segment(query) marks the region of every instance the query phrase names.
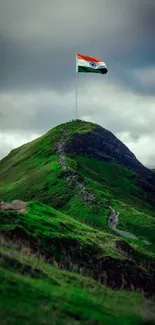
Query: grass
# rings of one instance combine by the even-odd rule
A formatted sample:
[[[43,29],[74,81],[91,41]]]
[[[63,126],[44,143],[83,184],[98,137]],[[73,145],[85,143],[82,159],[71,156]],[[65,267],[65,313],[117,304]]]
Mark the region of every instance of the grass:
[[[78,221],[50,207],[39,202],[28,202],[28,213],[19,213],[12,211],[0,211],[0,234],[11,239],[25,243],[30,246],[33,252],[41,254],[48,262],[53,263],[55,260],[61,267],[72,270],[74,269],[78,271],[82,267],[83,273],[84,275],[87,271],[85,267],[85,262],[92,263],[102,256],[110,256],[119,260],[123,260],[125,255],[124,251],[120,251],[117,247],[118,237],[105,231],[100,231],[92,227]],[[140,265],[150,272],[155,265],[155,256],[151,251],[147,252],[145,245],[138,250],[136,244],[132,241],[132,246],[135,252],[135,253],[131,258]]]
[[[79,121],[75,121],[74,123],[70,122],[59,126],[51,130],[41,137],[16,149],[12,150],[10,154],[0,161],[0,198],[3,200],[11,201],[20,197],[23,200],[39,200],[45,203],[47,203],[57,208],[61,207],[67,201],[71,198],[71,193],[65,179],[61,177],[62,175],[62,170],[58,160],[58,156],[56,153],[56,147],[60,140],[63,139],[64,133],[67,132],[68,142],[75,132],[82,133],[86,133],[91,130],[96,126],[90,122],[85,125],[85,122]],[[78,125],[78,131],[76,130]]]
[[[16,199],[20,196],[20,198],[26,200],[37,199],[54,205],[55,207],[60,206],[70,198],[70,194],[67,188],[67,184],[65,179],[61,178],[62,169],[58,161],[58,156],[54,155],[51,159],[40,159],[40,163],[36,158],[31,157],[30,161],[24,161],[16,166],[11,170],[10,174],[6,172],[7,176],[3,175],[6,185],[4,186],[2,185],[0,189],[0,194],[3,199],[9,201]],[[10,178],[12,182],[11,187],[8,183]],[[24,171],[28,171],[25,174]]]
[[[134,227],[137,236],[142,236],[151,241],[154,240],[153,235],[155,228],[155,224],[153,221],[155,214],[154,209],[144,201],[145,193],[137,186],[135,177],[133,172],[119,165],[112,163],[102,162],[95,159],[79,156],[68,157],[66,160],[69,170],[73,170],[83,177],[86,188],[95,195],[96,199],[90,206],[86,206],[77,196],[78,193],[73,186],[69,187],[60,164],[56,149],[57,144],[65,138],[68,142],[75,133],[86,133],[92,130],[95,126],[94,124],[81,121],[75,121],[58,126],[51,130],[46,134],[38,139],[33,141],[14,150],[0,162],[0,198],[9,202],[15,199],[21,199],[27,201],[38,200],[55,208],[60,210],[66,214],[70,215],[101,229],[106,229],[107,223],[106,218],[108,211],[105,207],[105,204],[109,204],[120,211],[120,228],[127,229],[132,232]],[[152,229],[149,234],[150,227]],[[136,226],[138,223],[139,229]]]
[[[89,325],[112,324],[153,324],[154,311],[152,312],[151,302],[146,300],[138,293],[112,290],[89,278],[85,278],[86,270],[80,269],[82,263],[92,261],[107,256],[114,258],[118,261],[131,260],[146,271],[154,275],[155,269],[155,215],[154,208],[145,201],[145,193],[137,185],[135,174],[131,171],[115,163],[100,161],[90,157],[73,155],[66,157],[68,172],[76,173],[81,179],[86,189],[95,196],[94,200],[88,204],[80,196],[80,190],[73,186],[68,185],[65,174],[60,163],[56,149],[58,144],[64,141],[70,142],[74,134],[86,134],[95,128],[94,124],[81,121],[74,121],[57,127],[41,137],[12,151],[9,155],[0,161],[0,199],[9,202],[15,199],[20,199],[28,202],[28,213],[19,213],[12,211],[0,211],[0,232],[1,236],[0,259],[0,289],[1,293],[0,314],[2,325],[34,324],[34,322],[38,324],[74,325],[83,324]],[[127,238],[123,239],[107,226],[107,217],[109,211],[106,205],[110,205],[120,213],[118,228],[131,232],[137,236],[137,241]],[[122,250],[117,246],[121,241],[133,249],[133,255]],[[142,240],[150,240],[151,245],[147,246]],[[68,271],[74,269],[74,274]],[[65,271],[58,268],[67,269]]]
[[[110,205],[120,212],[119,224],[118,228],[134,233],[138,238],[137,242],[141,248],[143,238],[152,242],[150,247],[144,246],[149,251],[154,250],[155,240],[154,234],[155,230],[155,213],[153,207],[144,201],[145,194],[137,185],[135,176],[133,172],[114,163],[99,161],[89,157],[72,155],[66,159],[68,170],[77,172],[83,179],[86,189],[95,195],[95,200],[91,204],[87,205],[79,197],[79,191],[72,186],[68,186],[66,179],[59,161],[59,158],[55,150],[58,143],[66,137],[66,141],[70,141],[73,135],[77,133],[86,133],[92,130],[95,126],[94,124],[81,121],[75,121],[58,126],[40,138],[18,148],[14,150],[0,162],[0,198],[9,202],[15,199],[21,199],[27,201],[35,200],[40,201],[53,207],[59,211],[95,228],[104,231],[114,234],[107,226],[107,216],[109,212],[105,205]]]
[[[27,255],[16,251],[13,243],[9,242],[5,245],[0,247],[0,292],[1,296],[0,305],[0,312],[1,324],[13,325],[24,324],[58,324],[62,325],[67,324],[97,325],[106,324],[134,325],[151,324],[151,320],[154,316],[154,311],[152,308],[151,301],[147,300],[137,293],[118,291],[114,291],[89,278],[73,273],[64,271],[49,265],[31,254]]]
[[[121,230],[126,230],[135,234],[139,240],[145,239],[150,241],[154,246],[155,242],[154,234],[155,228],[155,215],[154,208],[145,201],[145,194],[137,185],[135,176],[133,172],[121,166],[111,162],[103,162],[89,157],[72,155],[72,158],[68,156],[66,162],[70,171],[74,171],[83,177],[86,189],[95,195],[95,200],[91,204],[87,205],[79,198],[79,191],[72,186],[68,186],[65,176],[61,167],[56,149],[58,143],[65,139],[69,142],[74,134],[90,132],[95,126],[94,124],[81,121],[75,121],[58,126],[43,136],[14,150],[0,162],[0,198],[9,202],[15,199],[21,199],[26,201],[37,200],[49,205],[60,211],[94,227],[97,229],[109,231],[107,224],[107,215],[109,212],[105,205],[110,205],[120,212],[119,226]]]
[[[77,156],[74,159],[75,163],[72,163],[73,158],[69,161],[70,167],[76,170],[78,169],[79,174],[85,177],[84,180],[85,186],[89,192],[94,194],[96,199],[90,205],[85,205],[76,197],[72,197],[61,210],[66,213],[75,217],[80,221],[85,222],[99,229],[108,231],[107,222],[107,216],[110,212],[104,205],[110,205],[120,213],[118,228],[134,233],[139,239],[138,243],[145,239],[152,243],[151,247],[154,248],[155,240],[154,234],[155,232],[155,216],[154,209],[143,200],[142,196],[145,194],[140,190],[136,184],[133,172],[126,169],[113,163],[109,163],[95,160],[96,159],[78,156]]]
[[[13,237],[29,242],[34,249],[38,249],[41,254],[54,256],[59,263],[59,261],[63,254],[71,254],[73,261],[76,262],[82,260],[99,256],[104,253],[105,254],[109,254],[108,245],[107,248],[107,252],[103,244],[107,241],[113,240],[113,237],[109,234],[97,231],[90,227],[81,223],[66,215],[54,209],[39,202],[29,202],[28,207],[28,214],[17,213],[12,211],[0,211],[0,230],[2,234],[12,238]],[[114,248],[112,253],[112,246],[109,245],[112,255],[117,257],[119,255]]]

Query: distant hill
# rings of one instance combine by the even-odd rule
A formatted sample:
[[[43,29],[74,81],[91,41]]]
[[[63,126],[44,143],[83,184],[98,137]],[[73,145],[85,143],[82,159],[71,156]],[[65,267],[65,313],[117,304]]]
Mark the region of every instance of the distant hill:
[[[155,173],[142,165],[128,148],[109,131],[95,124],[78,120],[59,125],[37,139],[11,151],[9,155],[0,161],[0,201],[4,201],[0,206],[0,230],[3,244],[0,251],[1,257],[2,273],[7,271],[9,282],[8,289],[12,290],[13,283],[18,283],[26,290],[24,283],[31,285],[37,294],[29,298],[32,303],[39,297],[40,287],[44,288],[42,292],[48,292],[48,285],[53,291],[53,298],[47,298],[57,301],[57,306],[48,299],[48,302],[56,312],[57,321],[66,324],[68,317],[68,325],[73,324],[73,318],[80,324],[87,324],[83,319],[89,320],[89,314],[92,309],[91,318],[95,320],[91,324],[125,324],[121,314],[121,307],[116,302],[119,318],[115,313],[115,307],[110,307],[110,315],[106,314],[106,308],[109,302],[103,301],[99,310],[94,299],[98,299],[99,292],[104,296],[105,290],[111,290],[103,285],[122,291],[117,292],[113,291],[113,296],[120,298],[121,293],[128,324],[144,324],[144,317],[133,309],[133,318],[131,309],[127,307],[127,298],[130,291],[139,291],[139,295],[134,292],[132,298],[138,308],[145,310],[142,305],[152,304],[146,299],[155,296],[155,190]],[[77,301],[73,309],[72,300],[68,300],[68,304],[63,310],[65,319],[63,319],[61,306],[58,302],[58,291],[62,297],[67,296],[74,286],[77,287]],[[85,297],[81,306],[81,283],[89,287],[94,285],[99,287],[89,295],[86,288]],[[20,201],[8,204],[14,200],[24,200],[24,210],[14,210],[14,206],[20,205]],[[33,278],[38,278],[38,282],[33,282]],[[17,295],[21,296],[22,292],[18,290]],[[32,261],[35,266],[32,273]],[[107,291],[109,300],[111,291]],[[62,288],[62,282],[67,284]],[[17,317],[16,311],[13,317]],[[29,274],[31,279],[26,278]]]

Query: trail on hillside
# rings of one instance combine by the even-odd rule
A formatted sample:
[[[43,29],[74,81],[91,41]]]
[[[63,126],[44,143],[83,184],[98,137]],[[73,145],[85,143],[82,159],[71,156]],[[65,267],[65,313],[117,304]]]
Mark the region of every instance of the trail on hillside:
[[[108,219],[108,224],[109,228],[110,228],[122,236],[125,237],[133,239],[137,239],[138,241],[138,237],[135,235],[129,232],[121,230],[117,228],[117,225],[119,221],[119,217],[120,213],[118,212],[116,212],[116,210],[110,206],[107,207],[109,208],[111,212],[109,216],[107,217]],[[150,245],[151,243],[149,241],[145,240],[143,240],[143,243],[147,244],[145,245]]]
[[[74,185],[75,188],[80,190],[80,192],[82,199],[85,204],[91,203],[95,198],[95,196],[91,193],[87,191],[85,187],[83,182],[79,181],[78,176],[74,171],[69,168],[68,167],[66,161],[65,145],[66,143],[65,142],[60,140],[60,142],[57,147],[57,152],[59,156],[59,161],[61,166],[64,171],[68,171],[66,178],[68,185]],[[108,206],[111,212],[109,216],[107,216],[109,228],[116,232],[123,237],[139,240],[137,236],[131,233],[117,228],[117,225],[119,221],[119,217],[120,213],[110,206]],[[142,240],[146,245],[150,245],[151,243],[146,240]]]
[[[84,185],[84,183],[79,180],[78,176],[74,171],[69,168],[68,167],[66,161],[65,146],[65,142],[61,142],[58,144],[57,151],[59,155],[59,161],[61,166],[64,171],[68,171],[68,173],[66,177],[66,179],[69,185],[74,185],[75,188],[80,190],[80,193],[82,197],[82,200],[87,204],[91,202],[95,199],[95,197],[92,193],[88,192]]]
[[[117,225],[119,221],[119,218],[118,218],[120,214],[119,212],[116,212],[116,210],[110,206],[107,207],[109,208],[111,212],[109,216],[108,217],[108,224],[109,228],[110,228],[119,234],[124,237],[126,237],[134,239],[139,239],[135,235],[129,232],[124,231],[117,228]]]

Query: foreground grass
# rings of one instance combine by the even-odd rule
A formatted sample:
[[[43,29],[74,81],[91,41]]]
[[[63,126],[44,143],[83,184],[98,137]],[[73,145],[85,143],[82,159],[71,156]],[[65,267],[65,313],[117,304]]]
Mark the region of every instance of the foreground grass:
[[[88,324],[92,325],[107,324],[150,324],[154,316],[149,303],[137,293],[119,291],[113,291],[88,278],[54,268],[38,260],[33,254],[40,254],[41,258],[59,267],[71,269],[81,262],[91,260],[105,256],[115,257],[119,260],[129,258],[153,274],[155,269],[155,257],[154,253],[155,243],[155,214],[153,208],[145,202],[145,195],[137,185],[134,174],[128,170],[116,164],[97,161],[91,158],[72,155],[66,159],[69,172],[74,171],[79,174],[86,189],[95,195],[95,200],[88,205],[83,201],[77,188],[68,186],[65,174],[61,166],[56,150],[58,143],[64,140],[70,141],[73,134],[78,133],[86,133],[92,130],[94,125],[90,123],[84,123],[80,121],[55,128],[42,137],[17,149],[13,150],[9,155],[0,162],[0,199],[10,202],[14,199],[21,199],[25,201],[34,201],[28,203],[28,214],[11,212],[0,212],[0,231],[5,243],[6,238],[14,239],[18,244],[16,249],[6,245],[0,249],[0,286],[2,301],[0,307],[1,324],[43,324]],[[129,254],[118,249],[117,244],[120,237],[107,228],[107,216],[109,212],[105,205],[110,205],[120,212],[120,221],[118,227],[136,234],[139,240],[124,239],[131,244],[134,254]],[[22,245],[27,245],[25,252],[30,249],[30,256],[26,257],[24,253],[19,255],[19,251]],[[143,238],[152,242],[150,246],[143,245]]]
[[[39,202],[28,202],[28,213],[18,213],[11,211],[0,211],[0,232],[3,236],[28,244],[35,253],[41,254],[51,263],[56,262],[66,269],[79,271],[79,266],[87,261],[92,262],[101,257],[110,256],[119,260],[123,260],[125,257],[131,259],[147,270],[152,273],[155,266],[155,256],[151,251],[147,251],[143,246],[136,242],[131,241],[133,254],[130,254],[126,251],[119,249],[120,238],[105,231],[100,231],[78,221],[50,207]]]
[[[115,244],[115,237],[107,233],[101,232],[81,223],[66,215],[50,207],[39,202],[28,202],[28,213],[24,214],[11,211],[0,211],[0,232],[10,238],[15,238],[24,241],[29,242],[33,248],[46,256],[54,256],[58,262],[62,258],[63,254],[66,255],[71,256],[74,261],[78,261],[99,256],[104,254],[107,255],[109,254],[115,257],[119,257],[120,255],[116,250],[114,246]]]
[[[54,324],[59,325],[70,324],[85,324],[93,325],[110,324],[131,325],[153,324],[153,320],[155,316],[151,301],[145,299],[137,293],[118,291],[114,291],[102,285],[91,279],[72,273],[60,270],[45,263],[34,256],[28,250],[28,255],[15,251],[15,244],[5,243],[0,249],[0,293],[1,297],[0,304],[0,317],[2,325],[18,325],[22,323],[23,325],[32,324]]]

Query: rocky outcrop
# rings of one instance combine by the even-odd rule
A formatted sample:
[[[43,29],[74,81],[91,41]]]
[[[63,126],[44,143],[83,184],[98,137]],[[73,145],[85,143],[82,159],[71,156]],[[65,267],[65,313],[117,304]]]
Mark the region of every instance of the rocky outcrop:
[[[74,188],[79,190],[79,194],[85,204],[88,204],[93,201],[95,197],[94,196],[92,193],[88,192],[84,185],[84,183],[81,176],[79,174],[68,168],[66,160],[66,154],[65,150],[66,144],[61,138],[60,141],[60,142],[57,147],[57,152],[59,156],[59,161],[61,166],[63,170],[62,176],[64,176],[65,177],[67,181],[69,186],[74,186]]]
[[[143,166],[137,159],[133,153],[129,150],[127,146],[123,144],[120,140],[109,131],[97,125],[96,128],[90,132],[85,134],[77,134],[73,136],[71,141],[66,144],[65,151],[69,153],[73,152],[85,155],[90,155],[95,157],[95,158],[107,161],[114,161],[121,165],[130,169],[147,178],[149,182],[155,185],[155,176],[153,172],[149,169]]]
[[[155,191],[155,173],[151,170],[142,165],[131,151],[115,136],[109,131],[97,125],[92,131],[84,134],[76,134],[72,136],[72,140],[68,143],[65,144],[64,149],[65,154],[79,154],[88,156],[93,157],[97,159],[109,162],[115,162],[133,171],[134,173],[133,177],[137,180],[137,185],[143,189],[147,194],[145,198],[146,200],[155,205],[155,199],[154,195]]]
[[[117,250],[119,250],[121,253],[133,258],[135,257],[136,252],[132,246],[128,243],[126,241],[119,239],[121,240],[117,240],[116,242],[116,246]]]
[[[135,253],[129,245],[127,246],[121,245],[122,243],[118,246],[124,251],[126,251],[127,258],[121,259],[116,258],[109,256],[104,256],[99,258],[95,258],[95,256],[88,256],[84,259],[79,258],[77,262],[71,258],[67,257],[66,259],[59,261],[59,267],[71,271],[77,272],[85,276],[89,276],[102,283],[114,289],[118,290],[139,291],[144,296],[148,298],[155,296],[155,277],[143,268],[136,264],[136,263],[132,258],[134,259],[134,255]]]
[[[4,201],[0,202],[0,211],[11,210],[13,210],[17,212],[25,212],[23,213],[27,212],[27,203],[20,200],[15,200],[10,203],[4,202],[2,202]]]
[[[61,166],[63,170],[66,170],[67,169],[66,160],[64,149],[65,145],[65,141],[64,143],[63,141],[59,143],[57,148],[57,152],[59,155],[59,161]]]
[[[97,280],[115,289],[137,290],[142,292],[145,297],[150,297],[155,295],[155,278],[143,269],[139,267],[132,261],[127,259],[119,260],[110,256],[105,256],[93,262],[93,272],[92,276]]]

